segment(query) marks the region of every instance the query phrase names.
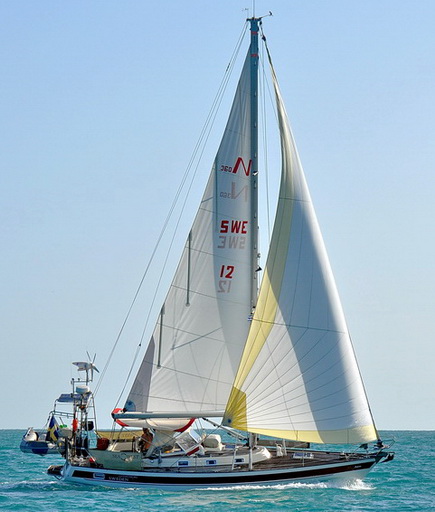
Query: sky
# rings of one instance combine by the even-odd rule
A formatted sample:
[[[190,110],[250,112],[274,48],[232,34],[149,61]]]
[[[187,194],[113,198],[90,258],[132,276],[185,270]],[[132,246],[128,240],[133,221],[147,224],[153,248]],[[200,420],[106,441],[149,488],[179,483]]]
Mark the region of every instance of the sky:
[[[105,367],[230,59],[251,3],[244,0],[136,1],[92,0],[68,2],[50,1],[0,0],[0,244],[0,300],[1,380],[8,397],[0,428],[42,427],[57,395],[70,391],[70,381],[76,374],[71,361],[85,360],[89,351],[100,371]],[[263,24],[331,263],[376,424],[380,430],[435,429],[434,377],[435,287],[435,56],[435,3],[431,0],[307,0],[256,0],[256,16],[273,12]],[[122,390],[142,333],[152,294],[151,287],[143,289],[137,313],[117,345],[96,397],[100,429],[111,426],[110,414]],[[223,128],[222,121],[204,149],[203,174],[198,175],[186,210],[192,216],[202,194]],[[215,124],[225,119],[232,97],[230,90]],[[271,190],[277,186],[277,176],[270,175]],[[151,320],[143,338],[150,336]]]

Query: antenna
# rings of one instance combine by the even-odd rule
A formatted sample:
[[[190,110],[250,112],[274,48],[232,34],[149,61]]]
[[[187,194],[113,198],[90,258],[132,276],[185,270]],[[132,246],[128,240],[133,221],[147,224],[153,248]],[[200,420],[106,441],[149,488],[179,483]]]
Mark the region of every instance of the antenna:
[[[255,0],[252,0],[252,18],[255,18]],[[246,6],[243,10],[243,11],[247,11],[248,15],[248,19],[249,17],[249,10],[251,10],[247,7]]]
[[[93,363],[94,362],[84,362],[80,361],[78,362],[73,362],[72,364],[78,367],[78,371],[82,371],[86,372],[86,384],[87,384],[93,380],[93,372],[95,371],[99,373],[99,371]]]
[[[256,17],[255,18],[255,14],[250,18],[247,19],[249,20],[253,20],[255,19],[259,21],[266,17],[273,16],[273,15],[272,11],[269,11],[268,14],[262,15],[264,16]],[[249,13],[249,9],[247,8],[246,8],[242,10],[244,11],[248,11]]]

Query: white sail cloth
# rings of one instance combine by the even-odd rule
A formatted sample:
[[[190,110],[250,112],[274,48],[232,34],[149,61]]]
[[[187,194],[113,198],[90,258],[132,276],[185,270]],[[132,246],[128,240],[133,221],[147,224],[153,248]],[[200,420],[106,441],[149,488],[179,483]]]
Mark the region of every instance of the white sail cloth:
[[[250,158],[251,124],[251,85],[248,52],[227,125],[202,200],[179,264],[146,353],[125,405],[127,411],[158,414],[168,412],[168,416],[185,413],[187,417],[205,413],[216,416],[222,415],[228,398],[249,328],[249,316],[251,312],[251,285],[253,273],[251,253],[251,192],[250,188],[251,168]]]
[[[281,135],[282,169],[280,193],[272,239],[255,315],[224,418],[224,425],[256,433],[311,442],[339,443],[360,442],[376,439],[377,435],[363,386],[334,280],[300,162],[290,129],[275,74],[271,63]]]

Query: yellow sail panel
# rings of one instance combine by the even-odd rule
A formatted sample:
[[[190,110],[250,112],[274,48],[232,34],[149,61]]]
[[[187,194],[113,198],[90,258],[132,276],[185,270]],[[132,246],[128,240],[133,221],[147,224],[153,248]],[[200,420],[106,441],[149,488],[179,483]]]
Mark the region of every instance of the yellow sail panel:
[[[244,431],[247,431],[248,427],[247,425],[246,404],[246,394],[242,391],[233,386],[227,405],[227,408],[225,414],[225,418],[223,423],[233,428]]]
[[[271,328],[275,319],[281,287],[283,273],[285,268],[286,256],[290,233],[292,205],[290,201],[280,201],[276,218],[280,220],[275,225],[278,232],[273,238],[273,244],[271,246],[258,301],[251,327],[235,381],[234,385],[235,389],[242,385],[246,377],[250,371],[269,334]]]

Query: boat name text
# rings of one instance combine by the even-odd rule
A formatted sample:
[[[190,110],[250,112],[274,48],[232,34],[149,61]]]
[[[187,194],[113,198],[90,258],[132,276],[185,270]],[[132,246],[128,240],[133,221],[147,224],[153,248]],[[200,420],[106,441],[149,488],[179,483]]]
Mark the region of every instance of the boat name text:
[[[219,235],[219,245],[217,245],[217,249],[223,249],[227,248],[232,249],[245,249],[246,245],[246,238],[245,236]]]
[[[247,234],[247,227],[248,221],[234,220],[230,222],[229,220],[222,220],[221,223],[220,233],[236,233]]]
[[[231,285],[234,271],[236,267],[233,265],[221,265],[220,269],[219,278],[225,278],[218,281],[218,293],[229,293],[231,289]]]

